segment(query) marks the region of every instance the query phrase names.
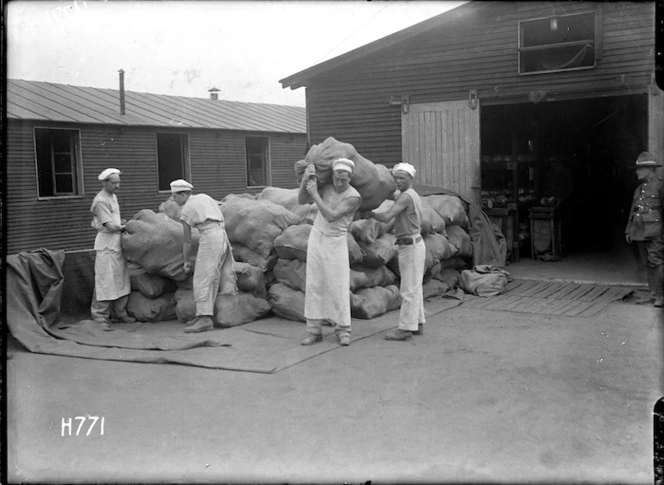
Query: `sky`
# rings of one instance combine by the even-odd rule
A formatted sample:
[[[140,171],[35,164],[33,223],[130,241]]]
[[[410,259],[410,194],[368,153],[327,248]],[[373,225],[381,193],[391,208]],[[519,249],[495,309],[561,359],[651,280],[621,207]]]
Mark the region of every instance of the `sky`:
[[[211,87],[220,89],[219,98],[227,100],[305,106],[305,89],[283,89],[279,80],[444,12],[465,2],[431,1],[268,1],[47,1],[11,0],[5,6],[7,45],[7,78],[118,89],[118,70],[125,70],[125,88],[129,91],[206,98]]]

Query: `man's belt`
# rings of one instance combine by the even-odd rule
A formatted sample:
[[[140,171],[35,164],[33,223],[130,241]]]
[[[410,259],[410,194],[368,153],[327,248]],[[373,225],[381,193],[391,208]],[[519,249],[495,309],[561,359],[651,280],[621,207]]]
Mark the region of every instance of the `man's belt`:
[[[635,205],[633,211],[633,212],[638,213],[648,213],[656,211],[656,212],[660,212],[661,208],[660,206],[651,206]]]
[[[395,242],[396,245],[413,245],[421,241],[422,237],[420,236],[416,236],[418,237],[397,238]]]

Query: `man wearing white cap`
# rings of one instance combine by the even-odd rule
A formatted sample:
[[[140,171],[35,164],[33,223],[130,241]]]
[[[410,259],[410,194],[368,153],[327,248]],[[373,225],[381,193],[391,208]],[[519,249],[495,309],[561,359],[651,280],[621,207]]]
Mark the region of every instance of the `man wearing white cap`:
[[[635,191],[625,232],[626,240],[629,244],[633,241],[637,243],[641,260],[645,267],[648,281],[649,293],[646,297],[637,299],[637,303],[644,304],[654,302],[655,307],[664,307],[664,239],[662,234],[663,226],[664,196],[664,181],[656,170],[662,165],[656,161],[654,156],[647,152],[642,152],[638,157],[636,163],[636,174],[640,184]]]
[[[183,255],[185,272],[191,272],[191,229],[196,228],[199,233],[199,244],[193,278],[193,291],[196,308],[196,317],[188,323],[183,332],[192,333],[208,331],[214,329],[214,317],[215,301],[218,294],[235,294],[237,290],[231,248],[225,229],[224,218],[217,201],[205,194],[192,195],[193,186],[181,178],[170,183],[173,200],[181,207],[180,219],[184,233]]]
[[[127,263],[122,252],[121,235],[125,230],[126,221],[121,218],[119,203],[115,194],[120,187],[120,170],[113,168],[108,168],[99,174],[98,179],[102,182],[103,188],[94,198],[90,210],[93,216],[92,225],[97,231],[94,246],[96,252],[95,265],[95,286],[91,306],[92,319],[101,324],[104,329],[110,329],[109,324],[113,321],[125,323],[136,322],[127,313],[128,296],[131,290],[129,273]]]
[[[400,292],[402,299],[398,329],[394,332],[387,333],[385,339],[390,340],[403,341],[411,339],[413,334],[422,334],[425,321],[422,284],[423,279],[426,251],[421,234],[421,227],[422,213],[420,197],[412,187],[413,181],[416,171],[413,165],[406,163],[399,163],[394,166],[392,171],[396,187],[400,192],[395,201],[394,205],[386,212],[378,213],[374,211],[368,212],[366,216],[382,222],[387,222],[395,218],[394,231],[398,248],[398,259],[401,282],[400,287]]]
[[[325,320],[334,324],[339,343],[343,346],[349,345],[351,340],[350,289],[350,269],[347,242],[347,231],[356,211],[361,203],[361,195],[350,184],[355,162],[345,158],[339,158],[332,163],[332,184],[325,184],[319,188],[315,176],[315,168],[312,163],[306,167],[297,197],[300,204],[315,202],[319,211],[314,221],[308,242],[306,272],[305,313],[309,335],[302,341],[302,345],[311,345],[322,340],[322,322]]]

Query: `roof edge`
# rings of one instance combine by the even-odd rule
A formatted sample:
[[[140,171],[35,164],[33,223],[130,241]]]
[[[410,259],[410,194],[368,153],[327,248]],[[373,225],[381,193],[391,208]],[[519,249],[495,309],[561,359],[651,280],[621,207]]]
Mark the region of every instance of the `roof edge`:
[[[289,87],[293,90],[307,85],[307,81],[314,77],[371,54],[381,51],[401,42],[435,28],[453,21],[458,21],[473,11],[480,5],[490,2],[470,1],[433,17],[396,32],[333,58],[303,70],[284,78],[279,81],[284,89]]]

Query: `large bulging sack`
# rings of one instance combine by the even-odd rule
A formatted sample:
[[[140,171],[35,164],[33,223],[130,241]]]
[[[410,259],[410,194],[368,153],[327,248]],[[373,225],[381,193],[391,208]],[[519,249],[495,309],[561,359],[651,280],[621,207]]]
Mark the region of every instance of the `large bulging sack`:
[[[215,319],[218,324],[223,327],[230,327],[240,325],[254,321],[268,314],[271,310],[271,306],[266,299],[258,298],[250,293],[243,292],[239,292],[235,294],[219,294],[215,301]]]
[[[226,231],[231,243],[240,243],[267,259],[274,250],[274,239],[278,236],[288,227],[299,223],[301,218],[287,209],[268,200],[256,200],[235,196],[226,196],[220,206],[226,225]]]
[[[445,294],[450,288],[447,284],[439,280],[435,279],[432,279],[422,285],[423,297],[425,299]]]
[[[268,293],[269,297],[268,301],[272,308],[273,313],[282,318],[296,321],[307,322],[304,314],[305,300],[305,296],[304,292],[292,288],[282,283],[276,283],[269,288]]]
[[[300,225],[291,226],[284,230],[282,234],[274,239],[274,244],[275,250],[280,259],[297,259],[301,261],[306,261],[309,236],[312,228],[312,224],[298,224]],[[349,264],[353,264],[361,262],[363,258],[362,251],[351,234],[347,232],[347,243],[349,255]]]
[[[459,285],[465,292],[485,297],[494,296],[502,293],[509,282],[510,277],[508,272],[501,268],[497,268],[487,265],[479,265],[470,270],[463,270],[460,276]]]
[[[396,274],[385,266],[381,266],[377,268],[367,268],[357,265],[352,268],[351,272],[357,272],[363,275],[365,280],[362,287],[367,288],[378,286],[383,286],[385,287],[396,284],[397,278]],[[355,291],[355,289],[351,287],[351,291]]]
[[[177,281],[187,279],[189,275],[183,271],[184,258],[183,253],[183,246],[184,238],[182,225],[162,213],[157,214],[147,208],[138,212],[133,219],[127,222],[126,231],[122,236],[122,246],[126,259],[139,265],[148,273],[160,275]],[[198,230],[192,229],[192,262],[194,262],[198,247]]]
[[[243,262],[258,268],[264,272],[270,271],[276,263],[278,257],[276,252],[269,253],[269,256],[265,257],[253,251],[243,244],[239,243],[232,243],[232,253],[235,261]]]
[[[421,234],[426,235],[426,234],[437,233],[445,235],[446,224],[444,219],[438,214],[434,208],[427,204],[423,203],[422,204]]]
[[[436,233],[432,233],[425,236],[424,240],[426,252],[425,261],[425,272],[429,271],[439,262],[453,257],[458,255],[458,249],[443,235]]]
[[[435,194],[421,197],[423,206],[427,206],[433,208],[442,218],[447,226],[454,224],[461,226],[463,228],[467,228],[469,223],[467,210],[460,198],[452,195]]]
[[[360,155],[351,144],[338,141],[329,136],[324,142],[312,146],[306,155],[303,163],[299,162],[295,164],[295,172],[299,181],[306,166],[312,162],[315,166],[318,179],[320,184],[331,183],[331,166],[334,160],[341,158],[348,158],[356,164],[350,184],[362,195],[362,203],[359,209],[361,211],[377,209],[384,200],[393,198],[396,187],[392,175],[389,169],[383,165],[374,163]]]
[[[172,320],[176,319],[176,301],[173,293],[165,294],[156,298],[149,298],[137,291],[132,291],[129,296],[127,306],[127,313],[131,316],[142,322],[156,322]]]
[[[353,236],[357,242],[362,242],[368,244],[373,244],[376,240],[387,232],[387,225],[374,219],[360,219],[352,221],[349,227],[349,231]]]
[[[271,310],[271,306],[266,300],[256,297],[250,293],[243,292],[239,292],[235,295],[229,294],[218,294],[215,301],[214,310],[214,318],[216,326],[229,327],[251,322],[267,314]],[[178,320],[186,322],[195,318],[196,308],[192,290],[178,289],[175,294],[176,305],[175,309]]]
[[[310,224],[301,224],[287,227],[281,234],[274,239],[274,246],[279,258],[288,260],[295,259],[302,261],[306,261],[308,242],[309,237],[312,227]]]
[[[464,258],[472,258],[473,250],[472,242],[469,234],[464,229],[457,225],[448,225],[446,229],[447,238],[458,250],[458,256]]]
[[[362,251],[362,266],[369,268],[377,268],[388,264],[389,262],[397,257],[398,249],[395,243],[396,239],[394,235],[389,233],[387,233],[377,239],[373,244],[369,244],[361,242],[357,242]]]
[[[289,210],[298,216],[302,221],[312,224],[318,212],[318,208],[315,203],[299,204],[298,199],[299,188],[289,189],[275,187],[266,187],[256,198],[256,200],[268,200]]]
[[[172,196],[171,196],[159,206],[159,213],[163,213],[175,221],[180,222],[181,207],[175,202]]]
[[[401,297],[398,289],[394,284],[387,287],[374,287],[361,289],[354,293],[351,293],[351,315],[356,318],[365,319],[371,319],[401,307]]]
[[[273,270],[273,275],[277,282],[285,284],[291,288],[302,291],[306,291],[306,263],[297,259],[288,260],[279,258]]]
[[[267,295],[264,272],[259,268],[243,262],[234,261],[234,270],[236,277],[238,291],[250,293],[259,298],[266,299]]]
[[[454,289],[458,286],[460,277],[460,273],[458,270],[451,268],[442,268],[439,272],[434,275],[434,278],[446,284],[450,289]]]
[[[139,292],[146,297],[155,299],[159,297],[164,293],[173,292],[178,288],[173,280],[154,274],[147,273],[144,269],[141,268],[137,270],[130,270],[130,281],[131,289]]]

